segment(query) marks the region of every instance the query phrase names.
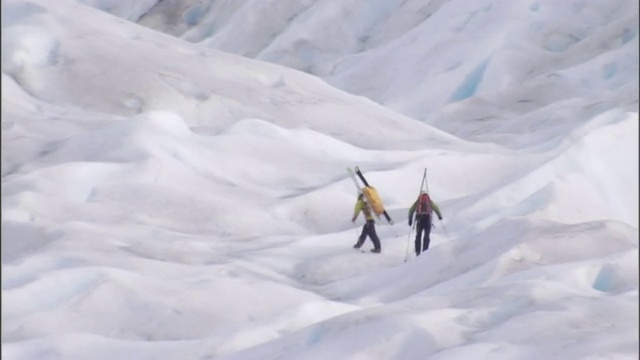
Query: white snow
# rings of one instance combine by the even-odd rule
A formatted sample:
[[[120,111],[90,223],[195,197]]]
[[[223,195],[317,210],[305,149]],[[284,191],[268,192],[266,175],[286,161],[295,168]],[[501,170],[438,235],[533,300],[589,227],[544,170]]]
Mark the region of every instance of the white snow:
[[[224,360],[427,359],[637,359],[639,355],[638,247],[639,243],[638,3],[630,0],[593,1],[409,0],[226,1],[146,0],[2,0],[2,359],[220,359]],[[359,166],[381,195],[394,224],[378,221],[383,253],[366,255],[352,248],[364,222],[351,223],[356,191],[345,168]],[[406,211],[417,196],[424,168],[428,168],[428,190],[443,212],[444,221],[435,221],[430,249],[416,258]]]

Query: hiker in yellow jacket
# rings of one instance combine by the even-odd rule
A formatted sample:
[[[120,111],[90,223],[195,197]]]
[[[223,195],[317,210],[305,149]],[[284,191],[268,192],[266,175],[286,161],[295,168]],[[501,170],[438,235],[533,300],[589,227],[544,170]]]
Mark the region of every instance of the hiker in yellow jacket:
[[[365,240],[368,235],[373,243],[374,247],[370,252],[377,253],[381,253],[381,246],[380,241],[376,233],[375,226],[375,221],[372,210],[370,206],[367,202],[362,193],[361,192],[358,194],[358,198],[355,205],[354,214],[352,218],[352,222],[355,222],[360,213],[363,212],[366,221],[362,229],[362,231],[357,242],[354,246],[354,248],[359,249],[363,245]]]

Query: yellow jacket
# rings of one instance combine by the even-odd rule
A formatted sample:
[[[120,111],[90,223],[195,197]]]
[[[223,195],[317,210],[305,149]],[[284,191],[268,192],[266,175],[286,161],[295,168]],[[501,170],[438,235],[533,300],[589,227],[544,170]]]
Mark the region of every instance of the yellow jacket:
[[[372,220],[376,221],[375,220],[372,212],[368,204],[360,197],[359,197],[355,205],[354,212],[354,214],[352,220],[353,222],[357,218],[361,211],[364,213],[365,218],[367,221]]]

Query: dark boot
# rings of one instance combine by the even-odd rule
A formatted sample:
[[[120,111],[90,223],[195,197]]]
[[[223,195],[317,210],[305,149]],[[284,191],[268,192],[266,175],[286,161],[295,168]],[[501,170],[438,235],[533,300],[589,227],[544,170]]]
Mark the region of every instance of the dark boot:
[[[381,249],[377,248],[379,249],[375,249],[375,248],[370,251],[373,253],[381,253]]]

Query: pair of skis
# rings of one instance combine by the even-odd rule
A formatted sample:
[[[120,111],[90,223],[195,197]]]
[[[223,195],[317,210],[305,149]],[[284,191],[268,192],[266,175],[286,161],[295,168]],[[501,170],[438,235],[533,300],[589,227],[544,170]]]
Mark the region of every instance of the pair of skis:
[[[363,187],[370,187],[370,186],[366,179],[360,170],[357,166],[353,169],[351,168],[347,168],[347,170],[349,174],[353,181],[356,188],[360,193],[363,192]],[[384,217],[385,217],[389,224],[393,225],[393,221],[388,214],[386,210],[384,210],[383,213]],[[356,176],[359,178],[362,183],[361,185],[358,181],[357,182]]]

